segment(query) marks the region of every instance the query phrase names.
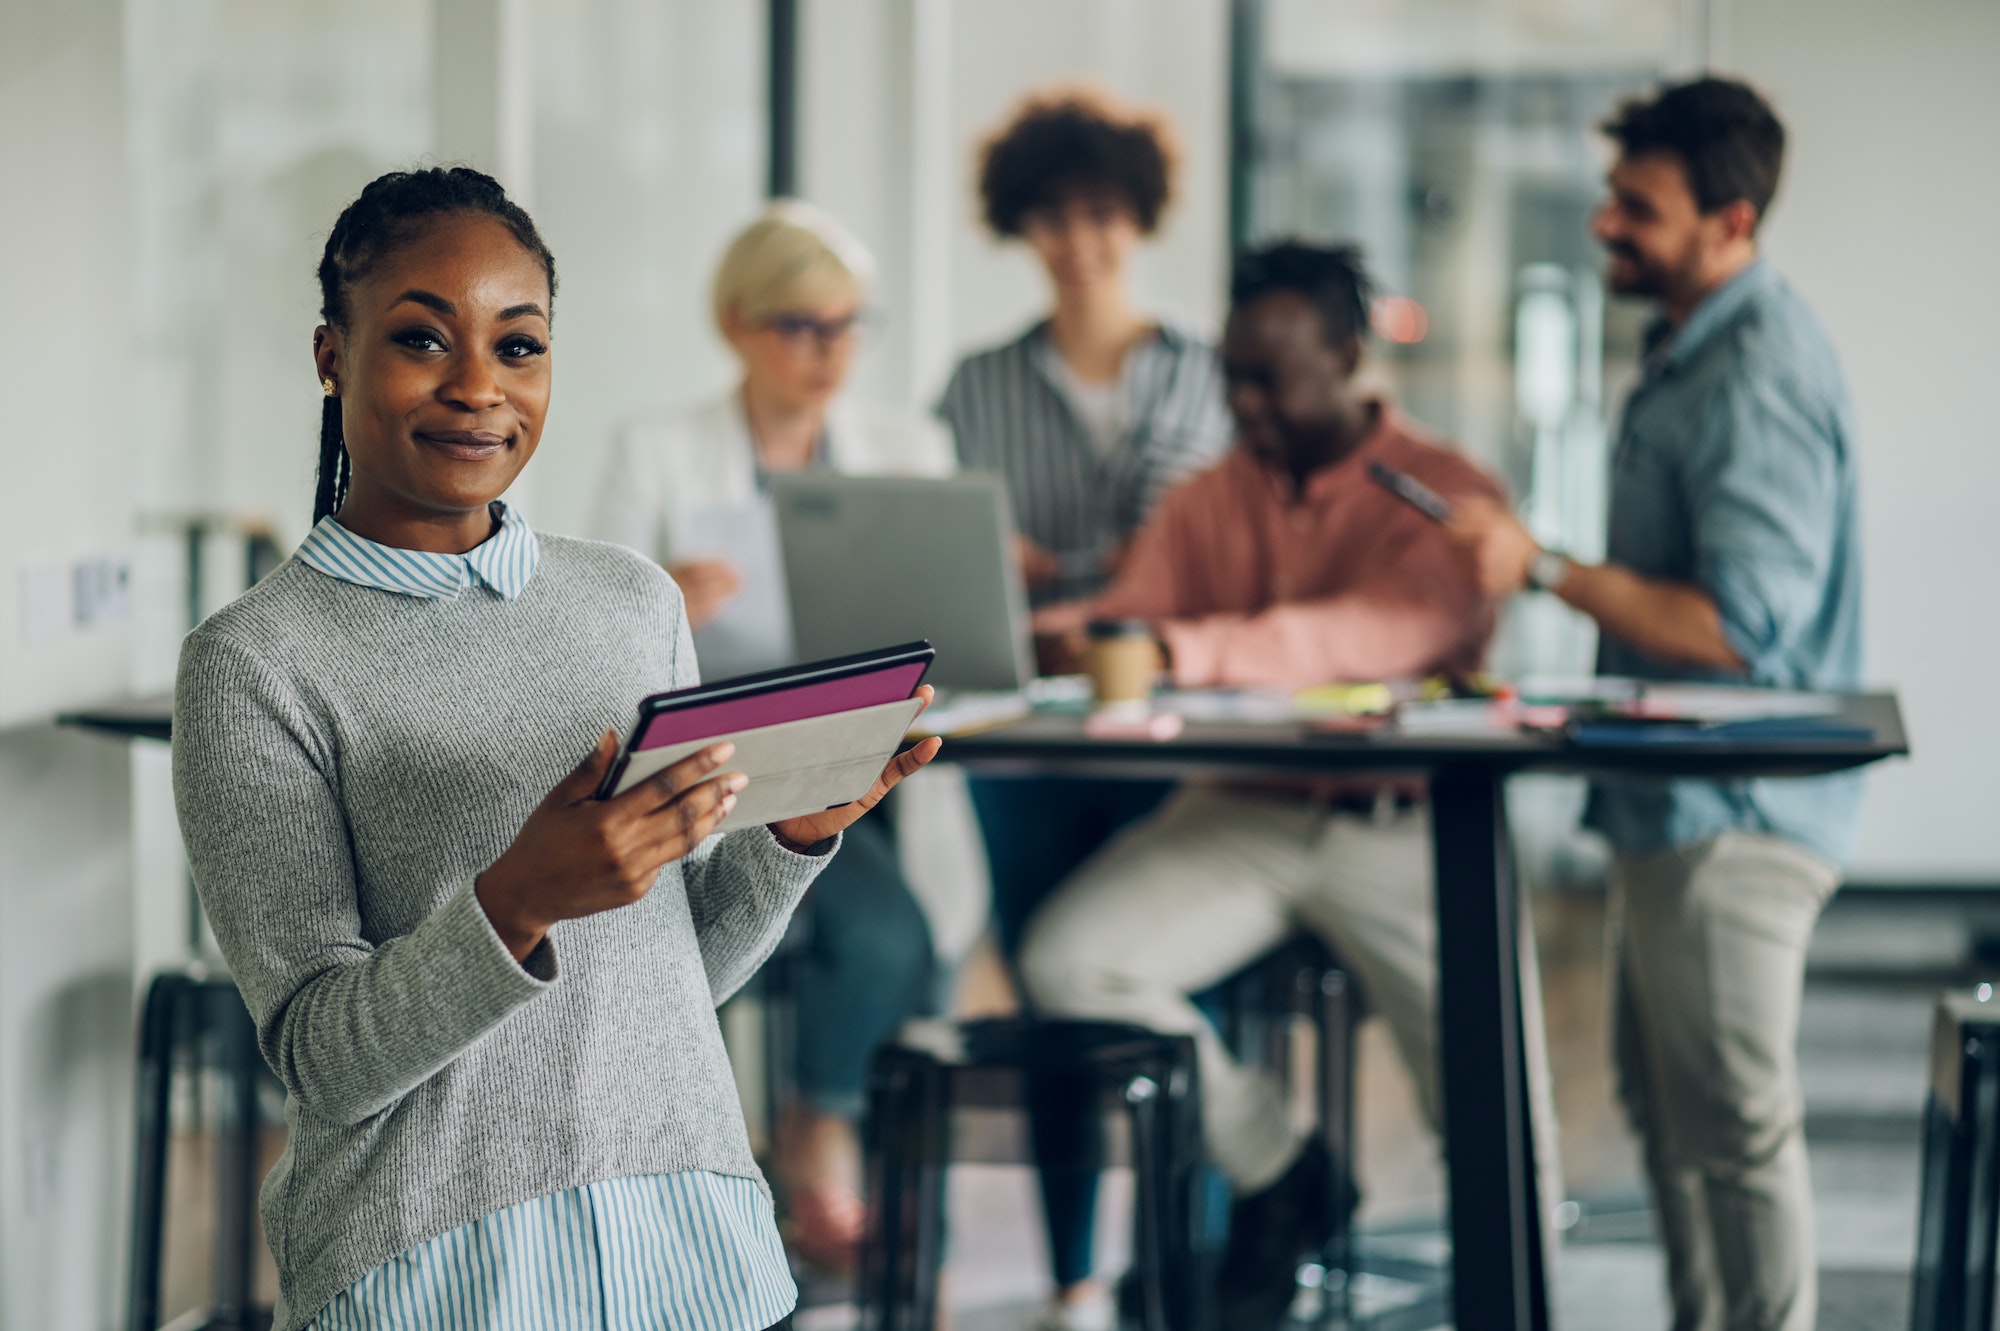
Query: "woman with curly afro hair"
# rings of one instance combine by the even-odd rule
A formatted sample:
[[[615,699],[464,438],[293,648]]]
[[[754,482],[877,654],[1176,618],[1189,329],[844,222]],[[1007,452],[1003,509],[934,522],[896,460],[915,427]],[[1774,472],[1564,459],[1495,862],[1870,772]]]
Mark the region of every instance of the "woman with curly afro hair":
[[[1016,548],[1035,604],[1086,597],[1100,590],[1128,541],[1166,487],[1221,454],[1232,437],[1214,345],[1137,307],[1128,281],[1131,257],[1158,228],[1172,198],[1177,166],[1175,138],[1165,121],[1090,90],[1065,89],[1031,95],[980,149],[978,177],[985,221],[996,238],[1025,241],[1047,277],[1053,308],[1017,338],[966,357],[956,368],[937,410],[954,433],[961,464],[1005,477],[1019,529]],[[1164,783],[993,777],[970,782],[988,848],[999,940],[1010,959],[1036,906],[1115,832],[1151,811],[1169,789]],[[1040,1324],[1049,1331],[1092,1331],[1115,1323],[1111,1300],[1091,1278],[1095,1172],[1049,1166],[1041,1174],[1057,1295]],[[1037,1152],[1046,1160],[1081,1158],[1065,1139],[1088,1129],[1087,1119],[1061,1104],[1035,1105]]]

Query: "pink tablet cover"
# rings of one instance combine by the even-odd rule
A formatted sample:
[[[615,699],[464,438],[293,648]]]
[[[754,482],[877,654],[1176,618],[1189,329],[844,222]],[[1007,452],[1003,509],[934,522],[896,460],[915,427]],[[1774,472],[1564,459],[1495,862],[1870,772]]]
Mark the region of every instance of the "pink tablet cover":
[[[636,749],[643,750],[901,700],[910,698],[926,670],[926,662],[918,661],[842,678],[668,711],[652,718]]]

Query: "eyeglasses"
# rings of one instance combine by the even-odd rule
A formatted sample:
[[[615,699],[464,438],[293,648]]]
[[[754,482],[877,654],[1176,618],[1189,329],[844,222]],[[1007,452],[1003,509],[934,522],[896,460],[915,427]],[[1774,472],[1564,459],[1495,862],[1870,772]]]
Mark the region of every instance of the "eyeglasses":
[[[876,311],[859,310],[837,319],[822,319],[803,313],[791,312],[774,315],[761,321],[760,326],[776,333],[788,342],[801,347],[810,341],[822,347],[829,347],[857,335],[878,322]]]

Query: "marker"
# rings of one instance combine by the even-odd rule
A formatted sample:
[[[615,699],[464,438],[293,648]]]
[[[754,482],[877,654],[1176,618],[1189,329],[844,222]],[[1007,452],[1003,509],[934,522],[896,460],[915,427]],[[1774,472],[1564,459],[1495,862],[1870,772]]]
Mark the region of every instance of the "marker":
[[[1439,524],[1449,524],[1453,518],[1453,510],[1449,502],[1434,490],[1409,474],[1393,469],[1378,461],[1370,461],[1367,469],[1369,478]]]

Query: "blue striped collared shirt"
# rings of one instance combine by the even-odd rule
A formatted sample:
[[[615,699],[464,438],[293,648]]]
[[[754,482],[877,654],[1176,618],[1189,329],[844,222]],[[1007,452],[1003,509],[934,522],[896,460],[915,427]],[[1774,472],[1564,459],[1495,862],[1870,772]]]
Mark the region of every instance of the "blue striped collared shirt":
[[[454,599],[479,582],[507,600],[516,599],[532,578],[539,558],[539,544],[525,520],[498,500],[492,507],[502,526],[487,541],[460,555],[386,547],[350,532],[329,515],[316,524],[297,551],[297,559],[318,571],[342,581],[419,598]]]
[[[516,1204],[400,1253],[336,1297],[313,1319],[308,1331],[662,1331],[760,1331],[788,1315],[798,1297],[769,1202],[753,1180],[702,1171],[608,1179]],[[461,555],[395,549],[359,537],[328,517],[316,525],[296,554],[300,561],[331,578],[417,598],[454,599],[479,583],[506,600],[517,599],[535,573],[539,543],[521,516],[496,503],[501,527],[489,540]]]
[[[508,1208],[401,1253],[334,1298],[309,1326],[309,1331],[664,1331],[751,1331],[772,1326],[792,1311],[797,1295],[767,1202],[751,1180],[703,1172],[616,1179],[572,1189]]]

